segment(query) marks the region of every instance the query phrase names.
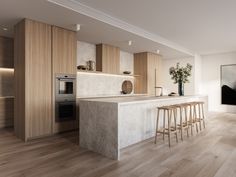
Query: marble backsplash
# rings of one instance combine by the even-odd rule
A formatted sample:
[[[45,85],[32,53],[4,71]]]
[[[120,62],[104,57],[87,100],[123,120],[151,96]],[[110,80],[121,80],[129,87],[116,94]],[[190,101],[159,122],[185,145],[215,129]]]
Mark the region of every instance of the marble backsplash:
[[[94,97],[113,96],[117,96],[121,95],[122,85],[123,81],[128,80],[130,80],[133,84],[135,79],[131,76],[114,75],[104,74],[88,73],[78,72],[77,77],[77,97],[82,97],[80,98],[87,97]],[[132,91],[132,93],[130,95],[134,93]]]

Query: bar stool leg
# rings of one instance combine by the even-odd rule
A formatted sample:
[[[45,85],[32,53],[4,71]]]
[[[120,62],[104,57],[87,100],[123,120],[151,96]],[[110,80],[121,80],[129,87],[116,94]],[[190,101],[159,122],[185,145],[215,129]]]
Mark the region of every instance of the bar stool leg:
[[[164,113],[163,118],[163,142],[165,139],[165,123],[166,115],[165,117],[166,113],[166,110],[164,110],[164,111],[163,115]]]
[[[194,107],[194,123],[196,127],[196,131],[198,134],[198,125],[196,121],[197,116],[196,111],[196,105],[192,106]]]
[[[159,114],[160,110],[158,108],[157,113],[156,125],[156,129],[155,140],[155,145],[157,141],[157,134],[158,130],[159,118]]]
[[[190,109],[189,112],[190,124],[191,134],[193,137],[193,118],[192,107],[190,104],[190,108],[189,106]]]
[[[172,111],[171,113],[171,111],[167,111],[168,115],[168,135],[169,147],[171,146],[170,137],[170,120]]]
[[[183,140],[183,118],[182,113],[183,111],[181,107],[180,110],[180,126],[181,138],[182,142]]]
[[[177,127],[177,109],[172,110],[174,111],[174,118],[175,128],[176,134],[175,132],[176,137],[176,141],[178,144],[178,140]]]
[[[189,128],[188,124],[187,111],[187,107],[183,108],[185,109],[185,121],[187,128],[187,137],[189,137]]]
[[[201,111],[202,109],[202,114],[203,124],[204,130],[205,128],[205,121],[204,108],[204,104],[201,104],[202,108]]]
[[[201,123],[202,121],[201,122],[202,117],[201,112],[200,108],[201,110],[201,105],[202,104],[198,103],[198,108],[199,116],[199,120],[200,132],[202,129]]]

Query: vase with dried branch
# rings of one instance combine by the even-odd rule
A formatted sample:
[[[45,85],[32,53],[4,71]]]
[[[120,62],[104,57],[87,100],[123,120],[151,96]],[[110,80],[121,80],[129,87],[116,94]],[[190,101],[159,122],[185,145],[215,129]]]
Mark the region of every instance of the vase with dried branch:
[[[171,75],[171,79],[175,81],[174,82],[176,85],[178,82],[178,92],[180,96],[183,96],[184,94],[184,85],[185,83],[189,83],[189,77],[191,76],[192,66],[191,64],[187,63],[186,67],[181,67],[179,63],[178,64],[177,62],[176,67],[171,67],[169,70],[169,74]]]

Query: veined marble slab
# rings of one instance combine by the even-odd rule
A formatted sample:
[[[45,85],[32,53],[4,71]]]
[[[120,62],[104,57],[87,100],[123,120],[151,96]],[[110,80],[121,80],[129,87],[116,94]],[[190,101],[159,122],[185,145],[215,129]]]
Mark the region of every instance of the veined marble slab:
[[[194,101],[205,101],[205,111],[207,111],[207,96],[195,95],[194,96],[164,97],[139,96],[137,97],[120,97],[104,98],[82,99],[79,100],[80,114],[80,146],[101,154],[110,158],[118,160],[120,159],[120,149],[147,139],[153,137],[155,134],[157,110],[156,108],[160,106],[176,104]],[[160,126],[162,123],[160,120]]]

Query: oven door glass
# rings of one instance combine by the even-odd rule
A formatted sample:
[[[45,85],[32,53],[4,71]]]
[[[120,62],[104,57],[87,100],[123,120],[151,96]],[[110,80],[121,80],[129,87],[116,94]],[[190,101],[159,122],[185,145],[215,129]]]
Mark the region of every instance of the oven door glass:
[[[60,81],[59,79],[59,94],[73,94],[73,81],[71,81],[64,79],[66,80],[61,79]]]
[[[57,118],[56,120],[60,122],[61,121],[74,120],[76,119],[75,114],[75,104],[76,106],[75,102],[58,102],[57,105],[57,114],[56,118]]]

